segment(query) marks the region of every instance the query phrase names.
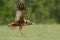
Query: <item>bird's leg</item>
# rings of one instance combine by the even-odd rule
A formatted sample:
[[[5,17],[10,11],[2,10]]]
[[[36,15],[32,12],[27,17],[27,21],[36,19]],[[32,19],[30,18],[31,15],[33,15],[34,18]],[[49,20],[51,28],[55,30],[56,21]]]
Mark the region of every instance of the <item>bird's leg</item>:
[[[21,35],[23,35],[23,30],[22,32],[23,26],[25,24],[21,24],[19,27],[19,31],[21,32]]]

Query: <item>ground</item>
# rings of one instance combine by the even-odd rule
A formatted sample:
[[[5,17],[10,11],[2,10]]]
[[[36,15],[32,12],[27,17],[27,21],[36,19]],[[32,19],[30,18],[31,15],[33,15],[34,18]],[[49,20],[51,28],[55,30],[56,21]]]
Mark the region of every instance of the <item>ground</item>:
[[[13,30],[9,29],[6,25],[2,25],[2,27],[0,24],[0,40],[60,40],[60,25],[58,24],[36,24],[38,25],[34,25],[24,26],[23,31],[23,33],[24,31],[23,36],[21,34],[18,29],[17,27],[15,30]]]

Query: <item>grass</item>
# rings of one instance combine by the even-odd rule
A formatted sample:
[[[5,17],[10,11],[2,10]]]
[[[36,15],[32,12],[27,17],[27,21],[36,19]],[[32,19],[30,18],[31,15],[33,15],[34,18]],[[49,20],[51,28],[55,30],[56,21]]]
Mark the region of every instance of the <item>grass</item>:
[[[17,27],[15,30],[13,30],[10,29],[5,25],[0,26],[0,40],[60,40],[60,25],[58,24],[40,24],[36,25],[24,26],[23,30],[24,34],[23,37],[21,34],[18,29]]]

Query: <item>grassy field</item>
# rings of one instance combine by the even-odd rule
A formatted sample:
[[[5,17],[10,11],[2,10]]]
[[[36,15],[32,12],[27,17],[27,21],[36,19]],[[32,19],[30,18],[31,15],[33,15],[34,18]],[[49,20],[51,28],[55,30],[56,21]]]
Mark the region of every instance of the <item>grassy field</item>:
[[[0,26],[0,40],[60,40],[60,25],[58,24],[40,24],[36,25],[24,26],[23,30],[24,34],[23,37],[21,34],[18,29],[17,27],[15,30],[13,30],[10,29],[5,25]]]

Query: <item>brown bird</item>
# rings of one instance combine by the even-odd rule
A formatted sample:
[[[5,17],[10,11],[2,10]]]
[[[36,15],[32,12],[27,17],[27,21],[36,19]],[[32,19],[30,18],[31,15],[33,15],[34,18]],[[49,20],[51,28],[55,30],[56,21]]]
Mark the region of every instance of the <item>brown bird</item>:
[[[32,24],[33,23],[29,20],[26,20],[25,18],[26,12],[26,8],[24,4],[25,3],[23,3],[18,0],[17,2],[17,6],[16,13],[15,21],[10,24],[9,25],[8,27],[12,29],[13,29],[18,26],[19,28],[19,30],[22,34],[22,30],[23,26],[27,24],[28,25]]]

